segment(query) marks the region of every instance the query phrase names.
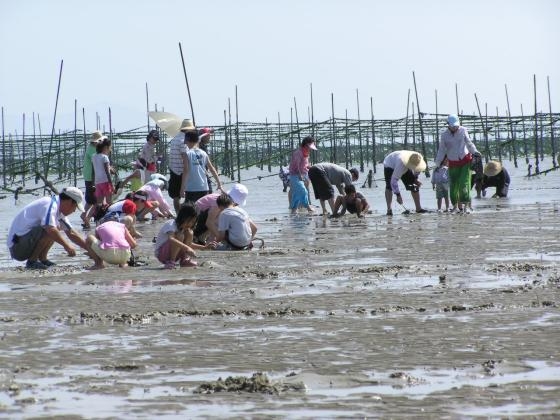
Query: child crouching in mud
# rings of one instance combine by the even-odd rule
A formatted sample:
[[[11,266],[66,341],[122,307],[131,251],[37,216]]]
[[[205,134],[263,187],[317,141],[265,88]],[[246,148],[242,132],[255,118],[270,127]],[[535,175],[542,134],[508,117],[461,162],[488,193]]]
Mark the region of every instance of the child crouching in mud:
[[[199,264],[191,258],[196,257],[194,249],[214,249],[217,243],[213,242],[204,245],[200,245],[192,243],[193,237],[193,228],[196,222],[197,217],[195,207],[191,204],[185,204],[180,208],[176,218],[168,221],[162,226],[156,238],[155,251],[155,255],[160,262],[164,264],[164,268],[169,269],[175,269],[177,262],[180,267],[194,267]]]

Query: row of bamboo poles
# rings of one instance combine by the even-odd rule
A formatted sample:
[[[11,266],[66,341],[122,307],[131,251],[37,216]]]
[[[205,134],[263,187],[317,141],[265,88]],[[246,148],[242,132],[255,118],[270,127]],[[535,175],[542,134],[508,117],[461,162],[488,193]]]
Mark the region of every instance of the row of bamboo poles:
[[[279,166],[287,165],[292,151],[306,135],[311,135],[316,138],[319,149],[312,158],[315,162],[327,161],[339,163],[346,167],[357,166],[363,171],[369,167],[377,174],[377,167],[388,152],[401,149],[417,150],[425,155],[428,161],[436,156],[440,130],[446,129],[446,115],[433,114],[411,115],[401,119],[378,120],[372,113],[369,119],[331,118],[324,121],[311,123],[287,122],[231,122],[225,119],[224,125],[214,125],[215,132],[209,151],[213,162],[224,176],[241,181],[240,169],[255,167],[276,173]],[[92,134],[81,128],[47,137],[34,129],[31,133],[2,134],[1,174],[4,190],[13,191],[19,186],[26,187],[33,183],[37,186],[24,190],[29,192],[43,188],[39,183],[43,176],[52,182],[78,185],[83,164],[83,154]],[[560,114],[539,113],[529,116],[460,115],[462,125],[468,128],[470,135],[486,160],[511,160],[517,168],[521,158],[533,167],[535,174],[542,173],[540,165],[545,156],[552,156],[552,167],[544,170],[551,170],[557,167],[557,148],[556,143]],[[149,125],[124,132],[107,132],[113,142],[112,163],[123,175],[132,169],[131,165],[145,141]],[[156,148],[160,158],[159,171],[167,174],[168,137],[161,131],[161,139]]]

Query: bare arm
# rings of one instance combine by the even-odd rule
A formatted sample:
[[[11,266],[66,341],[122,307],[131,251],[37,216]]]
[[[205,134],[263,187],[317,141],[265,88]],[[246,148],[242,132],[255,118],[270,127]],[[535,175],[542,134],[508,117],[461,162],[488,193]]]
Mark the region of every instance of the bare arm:
[[[183,164],[182,180],[180,193],[180,197],[184,197],[188,178],[188,173],[190,168],[187,155],[186,153],[181,153]]]
[[[210,171],[214,177],[214,178],[216,181],[217,185],[217,189],[221,190],[222,189],[222,185],[217,172],[215,168],[211,162],[210,158],[208,156],[207,167]]]
[[[60,230],[53,226],[45,226],[45,232],[51,239],[59,244],[64,248],[68,255],[72,257],[76,255],[76,251],[74,247],[66,241],[62,235]],[[78,245],[86,249],[87,245],[86,245],[84,240],[72,230],[67,232],[67,236],[74,242]]]

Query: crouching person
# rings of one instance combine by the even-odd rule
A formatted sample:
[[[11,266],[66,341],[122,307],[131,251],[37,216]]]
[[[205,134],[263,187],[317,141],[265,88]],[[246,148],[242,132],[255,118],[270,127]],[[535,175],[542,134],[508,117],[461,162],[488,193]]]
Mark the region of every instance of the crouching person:
[[[8,235],[7,244],[11,257],[19,261],[26,261],[26,269],[45,269],[56,264],[48,259],[48,253],[55,241],[61,245],[70,257],[76,256],[76,250],[62,235],[62,230],[72,242],[82,248],[87,250],[86,242],[72,227],[67,217],[78,209],[83,212],[83,194],[77,187],[67,187],[57,196],[40,198],[28,204],[17,214],[10,227]]]
[[[181,267],[196,267],[198,264],[190,258],[196,257],[192,242],[193,234],[192,230],[196,222],[197,215],[193,204],[184,204],[179,210],[175,219],[166,221],[157,235],[155,247],[155,257],[162,263],[166,269],[174,269],[178,263]]]
[[[100,269],[105,268],[104,262],[122,267],[125,267],[131,256],[131,249],[135,248],[137,244],[135,240],[125,225],[116,221],[108,221],[96,227],[95,231],[95,235],[89,235],[87,239],[87,244],[90,249],[89,251],[90,257],[96,262],[92,269]]]
[[[234,202],[228,194],[222,194],[217,198],[216,203],[218,207],[221,211],[218,220],[218,234],[217,241],[222,243],[215,249],[222,250],[246,250],[252,248],[252,242],[257,231],[257,227],[250,218],[246,211],[238,206],[234,206]]]
[[[369,212],[369,204],[363,195],[359,192],[357,192],[354,184],[345,185],[345,195],[337,197],[334,208],[333,217],[343,216],[347,210],[350,214],[356,214],[359,219]]]

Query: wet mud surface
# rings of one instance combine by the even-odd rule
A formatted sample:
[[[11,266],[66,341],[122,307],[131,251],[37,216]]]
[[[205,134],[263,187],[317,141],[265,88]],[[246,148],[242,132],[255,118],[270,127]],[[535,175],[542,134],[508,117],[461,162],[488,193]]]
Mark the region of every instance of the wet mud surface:
[[[266,248],[249,252],[200,252],[196,269],[162,270],[152,255],[149,241],[143,242],[138,253],[148,265],[121,270],[114,268],[93,272],[82,270],[88,263],[85,257],[71,259],[57,255],[62,264],[47,271],[28,272],[14,267],[0,270],[0,418],[83,418],[317,418],[410,417],[423,418],[514,417],[553,417],[560,412],[560,204],[554,202],[504,206],[488,201],[472,215],[432,214],[386,217],[376,212],[363,219],[279,215],[257,221],[266,238]],[[150,239],[160,225],[147,223],[139,228]]]

